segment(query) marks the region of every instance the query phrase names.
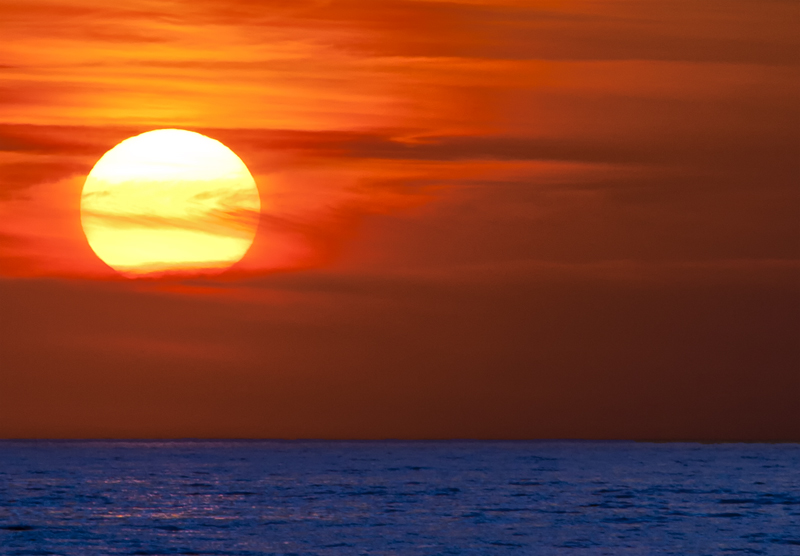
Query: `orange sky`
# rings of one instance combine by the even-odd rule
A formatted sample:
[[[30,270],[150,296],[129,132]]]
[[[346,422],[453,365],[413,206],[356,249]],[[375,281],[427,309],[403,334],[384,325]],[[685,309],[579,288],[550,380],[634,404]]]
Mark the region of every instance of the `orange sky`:
[[[179,1],[19,0],[0,4],[0,384],[0,437],[127,436],[383,437],[800,439],[796,402],[800,386],[800,238],[797,2],[780,0],[670,1],[366,0]],[[199,131],[228,145],[248,165],[260,189],[263,210],[256,242],[240,264],[218,278],[134,280],[120,278],[93,255],[80,228],[80,193],[86,175],[102,154],[127,137],[161,127]]]

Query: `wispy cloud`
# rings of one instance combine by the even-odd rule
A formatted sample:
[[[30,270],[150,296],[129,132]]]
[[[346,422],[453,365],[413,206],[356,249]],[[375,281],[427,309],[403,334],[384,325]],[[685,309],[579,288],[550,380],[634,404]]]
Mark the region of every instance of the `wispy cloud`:
[[[747,259],[791,257],[789,206],[796,200],[797,58],[794,2],[737,0],[724,2],[542,1],[301,1],[172,2],[137,0],[118,6],[96,1],[33,0],[0,6],[0,202],[0,232],[23,241],[0,264],[0,272],[13,273],[23,259],[44,273],[63,266],[62,243],[72,241],[71,253],[84,253],[85,240],[76,224],[82,178],[103,153],[127,137],[158,127],[184,127],[223,141],[241,156],[256,177],[264,202],[258,239],[242,265],[252,270],[330,264],[357,235],[360,223],[435,207],[439,223],[405,231],[421,254],[405,262],[445,256],[439,240],[416,236],[432,228],[451,243],[450,258],[535,255],[544,259],[623,259],[643,256],[647,244],[651,257]],[[69,267],[78,275],[89,261],[75,254]],[[252,219],[252,215],[219,214],[220,220]]]

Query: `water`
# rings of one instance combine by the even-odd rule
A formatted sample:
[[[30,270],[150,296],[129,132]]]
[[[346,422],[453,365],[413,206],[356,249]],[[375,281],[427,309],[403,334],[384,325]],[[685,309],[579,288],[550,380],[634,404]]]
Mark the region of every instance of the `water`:
[[[743,554],[800,555],[800,445],[725,444],[721,445],[565,442],[40,442],[4,441],[0,443],[0,554],[134,555],[205,554],[230,555],[563,555]]]

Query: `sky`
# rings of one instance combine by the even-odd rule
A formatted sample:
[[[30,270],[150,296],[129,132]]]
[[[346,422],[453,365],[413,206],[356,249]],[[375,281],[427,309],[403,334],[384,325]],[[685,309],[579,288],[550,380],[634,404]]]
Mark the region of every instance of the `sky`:
[[[0,4],[0,394],[0,438],[444,438],[800,441],[800,151],[799,6],[794,0],[523,0],[192,0],[9,0]],[[241,262],[217,276],[121,277],[91,250],[79,222],[81,191],[88,173],[104,153],[130,136],[165,127],[199,132],[225,144],[245,162],[260,189],[261,209],[255,241]]]

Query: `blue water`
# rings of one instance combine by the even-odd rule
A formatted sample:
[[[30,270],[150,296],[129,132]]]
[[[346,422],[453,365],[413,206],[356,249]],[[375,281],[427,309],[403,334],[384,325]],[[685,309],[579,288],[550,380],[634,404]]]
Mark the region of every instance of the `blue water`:
[[[498,555],[513,554],[558,555],[749,554],[800,555],[800,445],[592,443],[584,442],[106,442],[34,442],[4,441],[0,443],[0,554],[132,555],[205,554],[230,555]]]

